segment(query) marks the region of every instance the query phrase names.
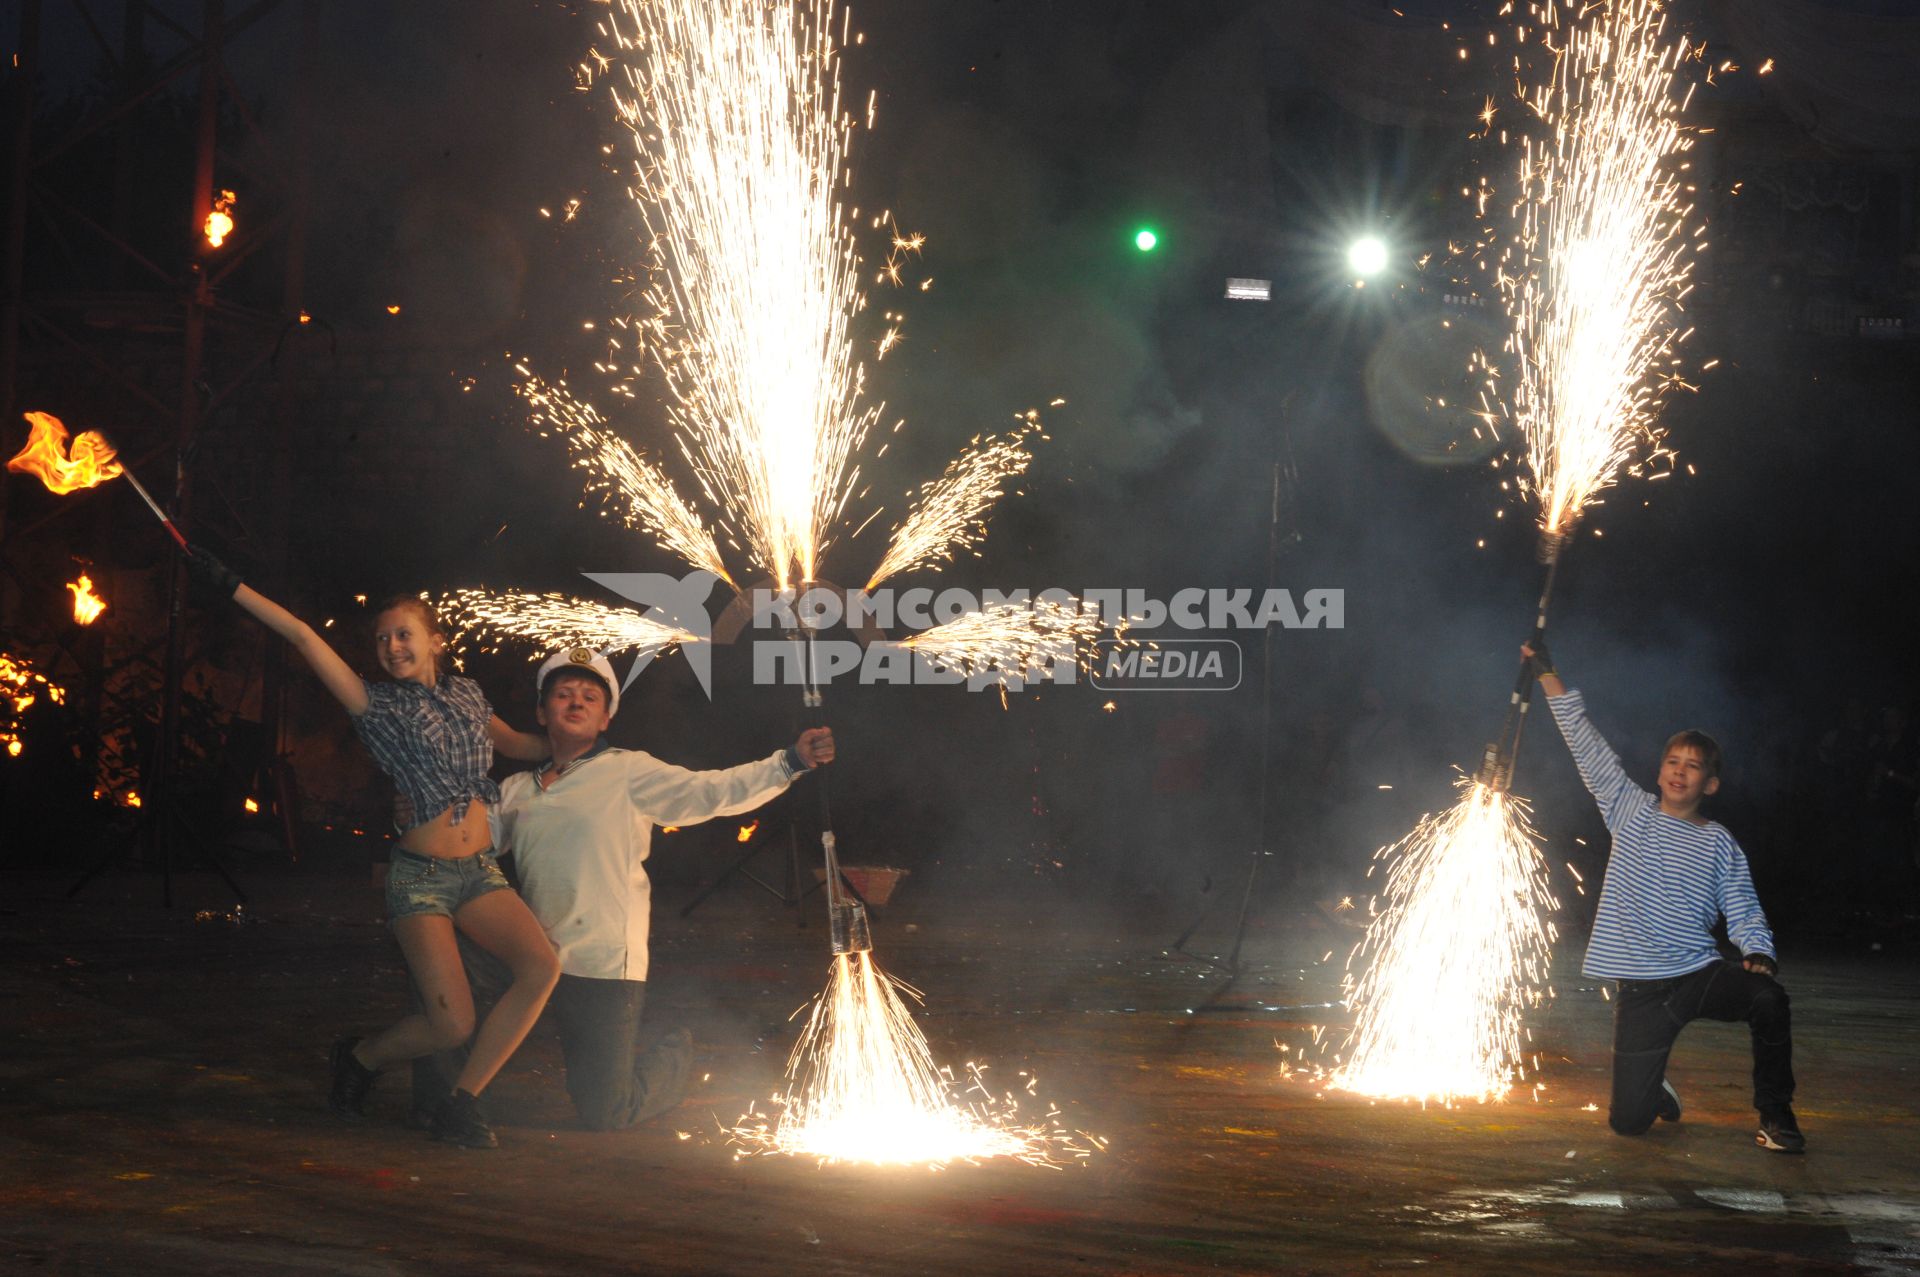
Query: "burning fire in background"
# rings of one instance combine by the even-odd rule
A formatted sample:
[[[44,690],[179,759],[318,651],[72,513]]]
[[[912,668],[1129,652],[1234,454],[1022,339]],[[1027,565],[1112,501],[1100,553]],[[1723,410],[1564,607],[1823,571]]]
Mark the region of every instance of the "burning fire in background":
[[[205,222],[204,233],[210,248],[220,248],[234,229],[235,223],[231,211],[237,197],[233,190],[222,190]]]
[[[83,572],[76,582],[68,583],[66,587],[73,595],[73,612],[76,622],[83,626],[91,625],[107,608],[106,600],[94,593],[90,577]]]
[[[66,691],[37,671],[27,659],[0,652],[0,710],[5,711],[0,723],[0,744],[10,756],[19,757],[25,748],[19,734],[20,719],[43,693],[55,704],[64,703]]]
[[[85,431],[73,439],[70,454],[67,447],[68,429],[60,419],[50,414],[30,411],[23,414],[31,428],[25,448],[7,462],[7,470],[36,477],[54,494],[63,494],[97,485],[124,473],[113,449],[98,432]]]

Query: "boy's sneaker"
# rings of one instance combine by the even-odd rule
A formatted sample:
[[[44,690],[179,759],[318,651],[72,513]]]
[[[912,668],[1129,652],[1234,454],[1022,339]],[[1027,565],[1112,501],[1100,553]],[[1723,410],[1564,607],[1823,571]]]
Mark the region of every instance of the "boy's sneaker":
[[[1789,1106],[1782,1105],[1762,1111],[1759,1126],[1755,1138],[1758,1146],[1773,1151],[1792,1154],[1803,1153],[1805,1146],[1805,1140],[1797,1125],[1793,1112]]]
[[[431,1126],[433,1138],[471,1148],[496,1148],[499,1142],[483,1114],[478,1097],[464,1090],[455,1090],[435,1113]]]
[[[1660,1085],[1661,1093],[1656,1110],[1659,1119],[1668,1122],[1678,1122],[1682,1115],[1682,1106],[1677,1092],[1670,1082],[1663,1077]]]
[[[361,1064],[352,1052],[360,1039],[356,1037],[338,1039],[331,1047],[329,1057],[331,1077],[328,1106],[332,1112],[347,1121],[358,1122],[365,1120],[364,1104],[378,1074]]]

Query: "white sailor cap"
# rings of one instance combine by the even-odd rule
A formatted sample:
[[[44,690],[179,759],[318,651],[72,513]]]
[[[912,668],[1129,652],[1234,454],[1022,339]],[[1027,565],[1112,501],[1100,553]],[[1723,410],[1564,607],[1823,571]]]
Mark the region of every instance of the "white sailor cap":
[[[559,650],[550,656],[540,667],[536,675],[536,693],[543,698],[550,678],[558,672],[569,671],[590,674],[602,682],[607,690],[609,719],[617,712],[619,701],[619,685],[611,665],[605,656],[586,647],[573,647]]]

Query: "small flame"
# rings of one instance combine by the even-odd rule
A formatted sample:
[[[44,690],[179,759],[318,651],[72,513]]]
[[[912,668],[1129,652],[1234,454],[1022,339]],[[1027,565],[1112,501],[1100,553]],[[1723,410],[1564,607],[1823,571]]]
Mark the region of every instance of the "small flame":
[[[105,600],[93,592],[93,584],[88,576],[82,573],[76,582],[68,583],[66,587],[74,595],[73,608],[75,620],[82,626],[88,626],[103,613],[107,605]]]
[[[22,451],[7,462],[7,470],[35,476],[53,493],[62,494],[93,486],[124,473],[113,449],[98,432],[85,431],[73,439],[70,455],[67,448],[68,429],[56,416],[38,412],[28,412],[23,414],[30,425],[29,439]]]
[[[233,232],[235,225],[231,210],[236,198],[235,191],[222,190],[212,209],[207,216],[204,229],[209,246],[213,248],[221,247],[229,235]]]
[[[139,808],[143,805],[139,794],[135,791],[130,791],[126,794],[125,801],[125,806],[132,808]]]
[[[253,797],[246,797],[243,802],[243,806],[245,811],[250,814],[256,814],[260,810],[258,802]]]
[[[9,756],[17,757],[23,752],[23,746],[21,741],[17,738],[12,738],[6,741],[6,749]]]
[[[389,315],[400,315],[402,307],[398,304],[388,304],[385,309]]]
[[[736,837],[738,842],[743,844],[750,841],[759,826],[760,821],[756,820],[749,824],[739,827]]]

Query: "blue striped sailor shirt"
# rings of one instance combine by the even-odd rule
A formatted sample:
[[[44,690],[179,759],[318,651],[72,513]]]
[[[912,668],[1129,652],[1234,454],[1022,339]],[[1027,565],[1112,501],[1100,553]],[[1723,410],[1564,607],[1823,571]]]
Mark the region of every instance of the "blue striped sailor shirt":
[[[451,807],[455,824],[461,822],[474,798],[497,804],[500,788],[488,774],[494,758],[489,730],[494,710],[475,681],[448,673],[431,689],[413,680],[367,683],[368,711],[354,719],[355,729],[383,771],[394,781],[414,825],[429,822]]]
[[[1745,854],[1727,829],[1714,821],[1696,825],[1661,812],[1657,796],[1633,783],[1614,752],[1588,718],[1581,693],[1573,689],[1547,699],[1584,783],[1595,799],[1613,841],[1582,970],[1588,976],[1613,979],[1656,979],[1690,974],[1720,960],[1711,930],[1718,919],[1726,918],[1728,934],[1744,955],[1775,955],[1773,938],[1753,886]]]

